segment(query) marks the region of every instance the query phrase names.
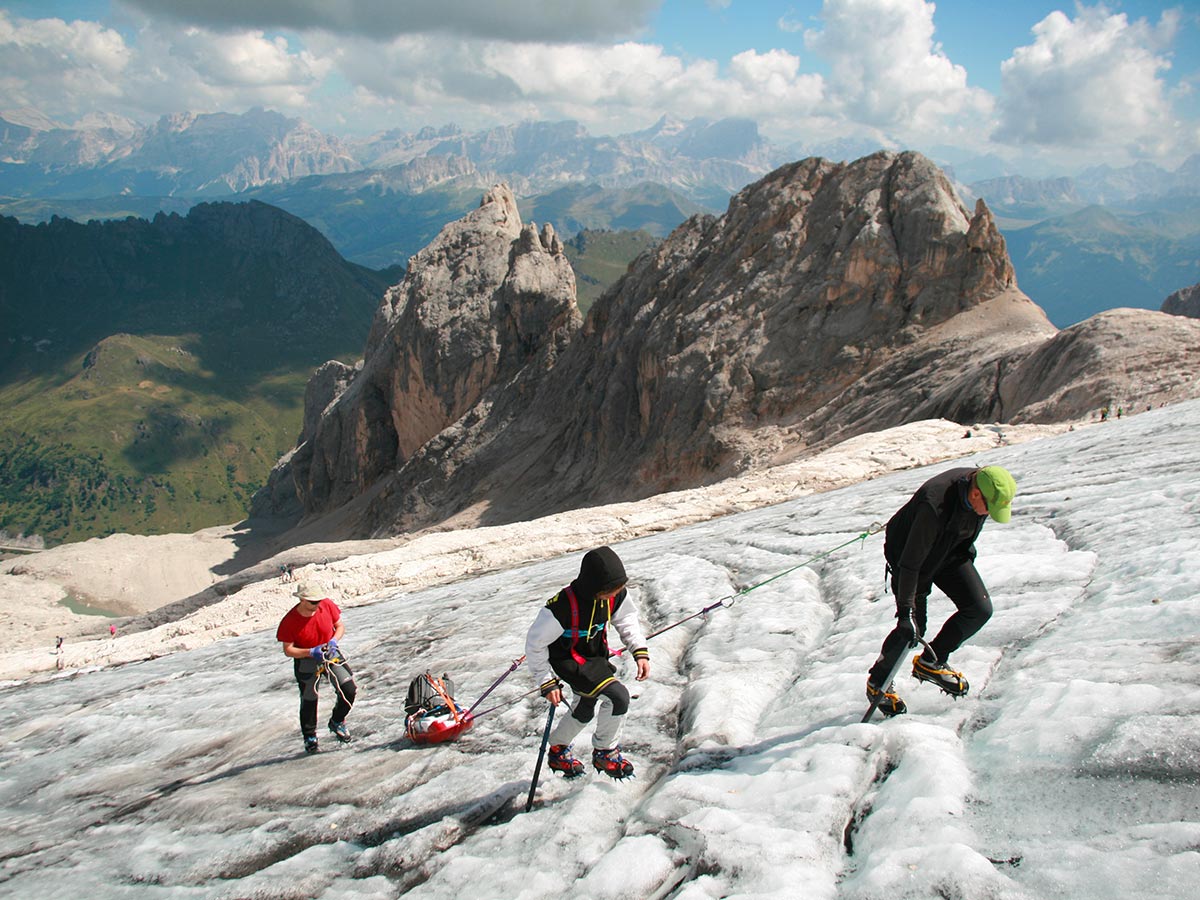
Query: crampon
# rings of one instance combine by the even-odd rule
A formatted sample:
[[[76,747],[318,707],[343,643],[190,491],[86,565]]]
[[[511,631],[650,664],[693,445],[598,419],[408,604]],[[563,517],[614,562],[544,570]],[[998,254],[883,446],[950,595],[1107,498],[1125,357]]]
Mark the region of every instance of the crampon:
[[[592,760],[593,765],[596,770],[620,781],[634,776],[634,766],[621,755],[619,746],[609,749],[597,749],[593,751]]]
[[[946,665],[940,662],[926,660],[923,655],[916,655],[913,660],[912,676],[918,680],[932,684],[940,688],[944,692],[956,698],[964,696],[968,693],[969,685],[962,673],[951,669]]]

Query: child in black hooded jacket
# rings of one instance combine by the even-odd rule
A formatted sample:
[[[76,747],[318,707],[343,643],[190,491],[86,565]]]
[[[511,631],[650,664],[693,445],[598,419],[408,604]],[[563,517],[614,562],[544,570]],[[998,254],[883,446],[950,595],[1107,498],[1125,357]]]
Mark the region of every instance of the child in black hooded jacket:
[[[562,682],[570,686],[578,699],[570,715],[560,719],[550,735],[549,767],[571,778],[582,774],[585,766],[571,754],[571,743],[594,716],[598,719],[593,736],[593,768],[617,779],[632,776],[634,767],[620,753],[619,738],[631,695],[616,677],[607,640],[607,625],[612,624],[636,662],[638,682],[650,676],[649,654],[636,607],[625,586],[628,578],[621,560],[611,548],[604,546],[585,553],[578,577],[545,604],[527,633],[525,653],[531,674],[546,699],[554,706],[562,702]]]

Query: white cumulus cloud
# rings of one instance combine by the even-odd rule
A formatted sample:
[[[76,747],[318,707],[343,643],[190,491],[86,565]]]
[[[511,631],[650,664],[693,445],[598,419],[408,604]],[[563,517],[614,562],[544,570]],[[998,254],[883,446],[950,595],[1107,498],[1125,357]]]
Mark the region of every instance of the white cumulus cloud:
[[[268,37],[261,32],[213,33],[193,27],[175,36],[171,48],[172,55],[185,62],[187,70],[208,85],[240,88],[289,87],[313,83],[327,75],[332,66],[331,61],[319,59],[307,51],[293,51],[283,36]]]
[[[5,96],[4,107],[29,106],[44,110],[59,107],[63,113],[78,113],[78,109],[62,109],[56,98],[71,97],[81,93],[89,97],[110,99],[122,94],[122,81],[133,55],[120,34],[95,22],[85,21],[66,22],[56,18],[33,20],[12,19],[0,9],[0,92]]]
[[[1137,152],[1154,152],[1174,137],[1171,106],[1162,74],[1171,66],[1166,52],[1179,27],[1179,12],[1165,11],[1156,25],[1143,20],[1130,21],[1124,13],[1112,14],[1104,7],[1077,7],[1075,19],[1056,10],[1033,27],[1034,43],[1016,49],[1011,57],[1002,63],[1001,121],[994,137],[1007,143],[1079,148],[1116,143]]]
[[[988,120],[994,102],[988,92],[968,86],[966,69],[952,62],[934,39],[934,4],[923,0],[826,0],[820,18],[824,27],[805,33],[806,46],[829,62],[828,96],[832,109],[855,123],[909,138],[939,136],[949,140],[955,131],[969,132]]]
[[[0,91],[5,95],[5,107],[29,106],[66,121],[92,112],[116,112],[142,121],[169,112],[239,110],[254,106],[276,107],[293,114],[305,112],[312,96],[330,74],[333,63],[302,48],[293,48],[283,36],[268,36],[260,31],[222,32],[191,26],[143,21],[130,42],[116,31],[90,21],[34,20],[13,19],[0,10]]]
[[[301,48],[293,48],[284,37],[250,31],[234,33],[215,32],[193,26],[176,30],[158,25],[145,28],[140,35],[138,61],[128,77],[128,101],[150,114],[178,111],[240,111],[252,106],[272,107],[289,114],[305,116],[314,95],[333,69],[332,61]]]
[[[819,76],[802,74],[797,57],[780,50],[738,53],[723,74],[717,61],[702,59],[686,61],[656,45],[628,41],[605,47],[535,43],[489,42],[448,42],[422,36],[399,38],[384,46],[374,42],[345,43],[323,49],[337,54],[341,75],[361,90],[357,101],[377,116],[379,108],[391,106],[398,115],[467,124],[485,114],[492,124],[530,118],[575,119],[600,132],[631,130],[668,112],[681,117],[744,116],[766,121],[774,117],[807,115],[820,101],[823,83]],[[324,46],[315,38],[310,46]]]

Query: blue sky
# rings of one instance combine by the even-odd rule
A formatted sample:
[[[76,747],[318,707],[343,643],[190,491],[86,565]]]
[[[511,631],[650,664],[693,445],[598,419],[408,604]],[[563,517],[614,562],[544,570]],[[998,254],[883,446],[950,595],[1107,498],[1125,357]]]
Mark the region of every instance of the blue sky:
[[[0,102],[6,110],[28,106],[67,124],[95,112],[147,122],[171,112],[237,112],[263,105],[343,136],[455,123],[468,130],[529,119],[577,119],[598,135],[638,130],[666,113],[682,118],[754,117],[765,135],[781,144],[809,148],[833,140],[863,140],[896,147],[952,147],[1048,169],[1149,160],[1172,167],[1200,149],[1200,15],[1194,5],[1141,2],[1080,3],[895,0],[560,0],[552,5],[524,0],[462,0],[440,5],[420,0],[253,0],[0,0]]]

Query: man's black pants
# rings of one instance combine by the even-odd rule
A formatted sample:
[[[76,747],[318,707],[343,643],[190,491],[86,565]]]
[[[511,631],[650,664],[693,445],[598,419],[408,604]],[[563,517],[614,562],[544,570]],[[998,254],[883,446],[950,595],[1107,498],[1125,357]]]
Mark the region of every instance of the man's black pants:
[[[983,627],[992,615],[993,607],[989,594],[972,562],[964,561],[935,573],[932,581],[918,583],[914,614],[916,624],[922,635],[926,632],[928,595],[935,584],[956,605],[956,612],[947,620],[938,633],[929,643],[940,662],[945,663],[950,655]],[[879,656],[869,672],[871,683],[885,688],[881,683],[888,675],[906,648],[906,632],[897,627],[885,639]],[[892,589],[894,595],[896,588],[896,574],[893,568]]]

